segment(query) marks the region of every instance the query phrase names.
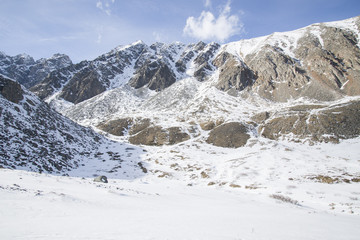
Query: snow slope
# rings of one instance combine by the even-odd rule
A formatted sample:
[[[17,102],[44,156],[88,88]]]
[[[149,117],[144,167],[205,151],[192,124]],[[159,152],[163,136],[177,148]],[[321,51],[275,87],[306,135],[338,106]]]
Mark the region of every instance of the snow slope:
[[[360,228],[358,228],[359,216],[343,214],[337,214],[312,208],[305,205],[297,205],[272,198],[266,195],[260,195],[251,191],[218,189],[199,186],[185,186],[178,182],[169,181],[160,183],[141,180],[128,181],[111,179],[109,184],[95,183],[89,178],[73,178],[47,175],[14,170],[8,170],[0,169],[1,217],[0,226],[2,230],[0,234],[1,239],[132,239],[144,240],[149,239],[173,239],[235,240],[242,239],[250,240],[273,239],[281,240],[296,239],[318,239],[337,240],[342,239],[353,240],[358,239]]]

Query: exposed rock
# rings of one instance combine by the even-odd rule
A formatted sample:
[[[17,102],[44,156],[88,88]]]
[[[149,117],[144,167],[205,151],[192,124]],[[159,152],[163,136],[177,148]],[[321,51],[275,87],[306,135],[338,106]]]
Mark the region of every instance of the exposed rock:
[[[44,99],[50,96],[56,92],[61,90],[66,84],[75,74],[83,69],[89,64],[88,61],[82,61],[82,62],[63,68],[59,70],[53,71],[45,77],[42,81],[35,85],[30,88],[30,91],[34,92],[36,95],[42,99]]]
[[[137,134],[129,138],[129,142],[136,145],[145,145],[156,146],[160,146],[164,145],[167,141],[167,133],[165,130],[158,126],[153,126],[155,127],[149,127],[141,131]]]
[[[130,143],[138,145],[147,145],[154,146],[171,145],[176,144],[187,140],[191,138],[188,134],[181,131],[181,128],[177,127],[173,127],[166,129],[164,129],[158,126],[152,126],[154,127],[149,127],[141,131],[137,134],[130,137],[129,140]]]
[[[215,146],[231,148],[236,148],[244,146],[247,142],[247,140],[251,137],[248,133],[248,128],[242,124],[237,122],[233,122],[229,123],[226,123],[219,126],[212,130],[209,134],[209,136],[206,141],[207,143],[215,145]]]
[[[171,145],[179,143],[187,140],[191,138],[190,137],[187,133],[182,132],[180,127],[172,127],[167,129],[168,133],[168,144]]]
[[[3,97],[10,101],[14,103],[18,103],[24,98],[23,95],[23,91],[19,83],[16,82],[5,78],[0,75],[0,92]]]
[[[176,67],[178,72],[183,73],[187,70],[187,66],[186,66],[190,61],[194,57],[198,54],[198,52],[203,50],[206,45],[204,42],[201,41],[196,44],[191,44],[187,46],[183,53],[181,54],[180,58],[176,61],[175,66]]]
[[[124,132],[128,130],[133,123],[133,119],[131,118],[125,118],[123,119],[111,120],[104,123],[99,124],[97,127],[102,130],[116,136],[124,136]]]
[[[221,90],[226,91],[233,88],[240,91],[244,89],[249,86],[252,86],[255,81],[257,77],[251,69],[250,69],[242,62],[237,61],[234,56],[225,53],[218,56],[214,62],[219,66],[220,66],[219,70],[220,70],[218,83],[217,88]]]
[[[261,123],[265,122],[265,120],[266,120],[270,117],[270,113],[268,112],[261,112],[263,113],[259,113],[251,117],[251,120],[258,124]]]
[[[306,72],[297,61],[286,55],[277,48],[269,45],[267,45],[255,54],[249,55],[245,58],[247,66],[256,74],[252,75],[249,71],[242,73],[249,76],[253,79],[256,75],[256,81],[251,85],[253,90],[254,90],[262,97],[275,101],[286,101],[290,98],[296,98],[300,96],[300,89],[308,83],[310,79],[306,74]]]
[[[122,119],[111,120],[106,122],[100,123],[100,124],[96,126],[101,130],[116,136],[123,136],[127,131],[130,135],[134,135],[138,133],[146,128],[150,126],[150,119],[142,119],[124,118]]]
[[[135,119],[132,124],[130,129],[129,130],[129,134],[132,135],[136,134],[148,127],[150,126],[150,119],[144,119],[140,118],[142,119]]]
[[[200,125],[201,129],[206,131],[211,130],[214,128],[215,128],[216,124],[215,126],[215,122],[211,121],[207,121],[209,122],[204,122],[200,123]]]
[[[144,63],[144,65],[136,71],[134,76],[130,79],[129,83],[132,87],[136,88],[140,88],[146,86],[152,90],[160,91],[168,87],[173,84],[176,80],[175,74],[172,71],[164,62],[160,61],[153,61],[149,60]]]
[[[204,81],[208,78],[207,77],[215,68],[212,64],[211,60],[215,55],[217,50],[219,49],[220,45],[216,43],[212,43],[208,45],[207,45],[205,49],[199,53],[197,57],[194,59],[194,63],[198,66],[194,73],[194,77],[196,77],[198,81]]]
[[[95,178],[94,177],[94,182],[97,182],[108,183],[108,180],[106,176],[99,176]]]
[[[317,109],[314,113],[310,113],[311,106],[307,106],[301,107],[299,106],[291,108],[289,112],[281,114],[281,116],[276,116],[259,127],[259,132],[263,136],[270,139],[278,139],[288,135],[289,138],[294,140],[309,139],[313,141],[337,142],[341,139],[347,139],[356,137],[360,135],[360,123],[358,120],[360,117],[360,101],[354,101],[344,105],[336,105],[329,108],[319,109],[320,106],[316,105],[311,109]]]
[[[81,102],[97,95],[105,91],[107,89],[103,85],[99,80],[99,76],[96,71],[90,68],[87,68],[82,71],[74,75],[74,76],[68,84],[64,87],[60,96],[64,99],[75,104]]]

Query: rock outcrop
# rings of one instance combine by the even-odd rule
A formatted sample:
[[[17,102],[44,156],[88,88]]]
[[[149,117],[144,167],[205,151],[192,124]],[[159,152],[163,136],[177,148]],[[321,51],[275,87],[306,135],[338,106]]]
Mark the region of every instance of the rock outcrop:
[[[259,127],[259,133],[264,137],[276,140],[283,138],[298,141],[309,140],[313,142],[337,142],[341,139],[348,139],[356,137],[360,135],[360,123],[358,119],[360,118],[360,101],[353,101],[346,104],[341,104],[329,106],[313,105],[297,106],[289,108],[288,110],[278,114],[274,114]]]
[[[230,148],[238,148],[244,146],[247,142],[247,141],[250,137],[249,131],[248,127],[247,127],[241,123],[237,122],[231,122],[229,123],[225,123],[219,126],[212,130],[209,134],[209,136],[206,141],[207,143],[212,144],[216,146]]]
[[[130,143],[138,145],[147,145],[154,146],[171,145],[176,144],[187,140],[191,137],[186,133],[182,131],[180,127],[175,127],[167,128],[165,129],[159,126],[150,126],[141,131],[135,135],[131,136],[130,135],[129,141]]]

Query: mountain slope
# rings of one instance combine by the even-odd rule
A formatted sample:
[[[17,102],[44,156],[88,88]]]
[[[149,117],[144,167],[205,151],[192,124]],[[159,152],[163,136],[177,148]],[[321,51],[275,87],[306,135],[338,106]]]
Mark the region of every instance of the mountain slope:
[[[0,75],[0,145],[1,149],[0,158],[0,166],[4,168],[13,168],[60,174],[61,173],[67,174],[71,170],[81,168],[88,168],[86,174],[98,174],[98,172],[110,171],[112,168],[122,166],[126,168],[134,163],[130,161],[122,163],[125,159],[123,155],[127,154],[125,150],[126,145],[116,143],[106,139],[102,136],[97,134],[90,129],[80,126],[56,112],[47,105],[16,82]],[[112,175],[120,177],[126,177],[119,172],[113,170]],[[137,171],[137,161],[132,171]],[[92,169],[93,164],[98,169]]]
[[[201,42],[187,45],[177,42],[170,44],[156,43],[148,46],[141,41],[139,41],[126,46],[120,46],[107,53],[100,56],[92,61],[84,61],[78,64],[53,72],[41,82],[30,89],[41,98],[49,102],[55,101],[56,99],[63,100],[76,104],[95,96],[102,92],[116,88],[127,84],[136,89],[144,87],[157,91],[161,91],[176,82],[191,75],[195,75],[201,81],[205,79],[205,75],[215,68],[208,62],[220,45],[214,43],[207,45]]]

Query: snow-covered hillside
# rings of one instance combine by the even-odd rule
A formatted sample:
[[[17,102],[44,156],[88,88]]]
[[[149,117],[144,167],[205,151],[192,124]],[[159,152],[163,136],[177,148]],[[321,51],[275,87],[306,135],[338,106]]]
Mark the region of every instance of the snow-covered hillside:
[[[93,182],[88,166],[80,167],[77,172],[70,172],[70,177],[66,177],[12,170],[0,169],[1,221],[0,239],[24,238],[29,239],[196,239],[227,239],[231,240],[244,239],[250,240],[269,239],[340,239],[355,240],[359,237],[360,192],[357,183],[351,181],[356,175],[359,180],[359,139],[346,141],[338,145],[305,146],[301,144],[267,141],[237,150],[202,146],[196,142],[170,147],[147,148],[149,152],[139,156],[143,159],[147,158],[147,174],[125,180],[114,176],[110,178],[108,184]],[[320,175],[339,179],[338,183],[328,184],[321,181]],[[349,179],[349,183],[342,180]]]
[[[126,178],[130,171],[132,176],[138,172],[141,176],[142,172],[138,164],[138,158],[133,156],[129,161],[129,155],[137,155],[140,150],[138,148],[109,140],[89,129],[81,126],[75,123],[56,112],[38,98],[15,81],[0,76],[0,145],[1,149],[0,158],[0,168],[20,169],[37,172],[44,172],[58,174],[68,174],[68,172],[85,165],[93,172],[89,175],[109,174],[110,171],[113,176],[123,177]]]

